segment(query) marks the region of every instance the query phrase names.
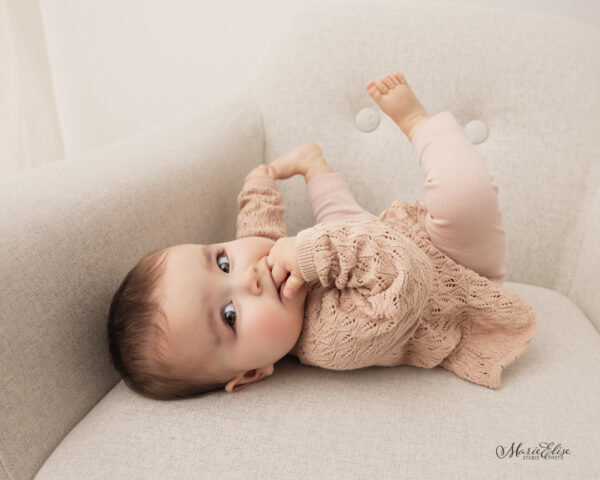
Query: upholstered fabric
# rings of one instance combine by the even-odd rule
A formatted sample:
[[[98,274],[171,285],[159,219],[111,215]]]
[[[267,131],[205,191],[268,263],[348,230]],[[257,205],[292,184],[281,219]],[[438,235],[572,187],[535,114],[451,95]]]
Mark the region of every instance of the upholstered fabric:
[[[597,293],[600,264],[600,136],[600,97],[598,93],[600,32],[587,24],[553,15],[485,8],[355,0],[312,4],[287,20],[260,60],[234,90],[190,114],[110,146],[19,174],[0,186],[0,479],[231,478],[432,478],[592,478],[600,476],[597,460],[600,386],[600,297]],[[105,323],[111,296],[124,276],[144,253],[178,243],[211,243],[235,238],[236,195],[248,170],[309,140],[319,144],[333,169],[342,172],[358,203],[374,213],[395,201],[423,200],[423,179],[409,142],[389,119],[380,114],[364,88],[367,82],[391,71],[402,71],[430,114],[451,110],[481,154],[500,188],[499,199],[507,234],[507,277],[503,285],[533,305],[538,322],[537,334],[499,391],[476,387],[442,368],[380,367],[340,372],[301,365],[290,356],[277,363],[273,376],[237,393],[215,392],[199,398],[174,402],[150,401],[130,392],[112,369],[105,341]],[[284,215],[290,236],[314,222],[302,178],[296,177],[278,185],[288,207]],[[542,442],[559,443],[571,452],[559,460],[498,459],[496,448],[514,443],[530,449]]]
[[[275,374],[236,394],[216,393],[195,399],[172,402],[151,401],[134,394],[121,382],[72,430],[47,461],[35,480],[88,479],[238,478],[343,479],[351,478],[414,479],[597,478],[600,472],[595,453],[599,444],[597,399],[600,393],[598,333],[572,301],[550,289],[505,281],[504,287],[531,302],[540,319],[539,330],[524,356],[508,367],[501,391],[473,385],[442,368],[426,369],[414,367],[372,367],[348,371],[335,371],[306,366],[290,355],[276,364]],[[496,454],[498,446],[509,448],[514,442],[531,449],[541,442],[555,442],[570,450],[563,460],[523,460],[523,455],[500,459]]]

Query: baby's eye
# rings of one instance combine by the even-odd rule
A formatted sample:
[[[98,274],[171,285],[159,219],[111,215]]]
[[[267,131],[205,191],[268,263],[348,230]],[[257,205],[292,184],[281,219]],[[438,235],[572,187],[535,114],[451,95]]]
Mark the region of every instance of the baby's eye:
[[[222,312],[222,317],[225,322],[230,328],[234,329],[236,318],[235,306],[234,306],[233,302],[229,302],[225,307]],[[227,259],[226,264],[227,265],[226,270],[222,270],[226,273],[229,273],[229,262],[225,250],[221,250],[217,256],[217,263],[220,269],[222,264],[219,261],[220,258],[223,257]],[[229,305],[233,308],[228,309]]]
[[[232,302],[231,302],[227,304],[223,310],[223,318],[225,322],[230,328],[234,329],[236,318],[235,307]],[[228,309],[229,305],[233,307],[233,311],[232,309]]]
[[[220,269],[221,265],[219,262],[219,258],[223,255],[226,259],[227,257],[227,269],[225,272],[225,273],[229,273],[229,263],[228,258],[226,255],[226,254],[225,250],[222,250],[218,253],[217,258],[217,263]]]

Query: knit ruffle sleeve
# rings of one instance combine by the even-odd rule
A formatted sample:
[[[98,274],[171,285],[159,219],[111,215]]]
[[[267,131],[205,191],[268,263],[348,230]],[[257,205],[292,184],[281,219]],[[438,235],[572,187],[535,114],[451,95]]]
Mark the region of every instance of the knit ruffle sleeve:
[[[299,266],[304,279],[319,288],[310,294],[305,307],[305,322],[299,339],[291,353],[305,364],[336,370],[355,369],[373,365],[394,365],[394,360],[379,364],[383,352],[388,352],[393,346],[401,356],[401,347],[415,330],[430,294],[433,272],[429,258],[409,239],[378,220],[347,219],[315,225],[298,233],[296,239]]]
[[[251,179],[245,183],[237,198],[238,210],[236,225],[236,238],[241,238],[253,236],[258,236],[276,240],[286,235],[286,225],[283,219],[285,208],[283,200],[277,188],[275,180],[264,177]]]

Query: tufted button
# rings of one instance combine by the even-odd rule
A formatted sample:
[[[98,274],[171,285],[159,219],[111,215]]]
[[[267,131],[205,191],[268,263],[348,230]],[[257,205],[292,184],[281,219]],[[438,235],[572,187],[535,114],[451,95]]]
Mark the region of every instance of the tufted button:
[[[464,128],[465,134],[468,139],[474,144],[478,144],[483,142],[487,138],[488,134],[488,128],[484,122],[480,120],[473,120],[468,122]]]
[[[357,113],[355,120],[357,126],[360,130],[364,132],[368,132],[372,131],[377,128],[380,122],[380,117],[378,113],[371,108],[363,108]]]

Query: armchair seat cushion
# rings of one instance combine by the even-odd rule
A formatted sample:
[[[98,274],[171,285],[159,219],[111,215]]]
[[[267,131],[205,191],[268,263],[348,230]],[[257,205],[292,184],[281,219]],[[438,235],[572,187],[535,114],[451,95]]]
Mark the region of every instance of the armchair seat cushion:
[[[276,373],[251,388],[232,394],[216,391],[198,399],[159,403],[132,394],[122,381],[106,395],[57,447],[38,474],[35,480],[142,478],[146,479],[183,478],[219,478],[390,478],[465,478],[456,472],[486,472],[482,477],[493,479],[520,478],[594,478],[593,472],[599,473],[596,452],[598,444],[598,413],[592,407],[600,396],[600,337],[585,315],[566,297],[550,289],[508,282],[503,286],[531,303],[538,315],[538,332],[521,358],[506,368],[501,389],[494,390],[468,382],[440,367],[425,369],[413,367],[372,367],[348,371],[334,371],[303,365],[290,355],[277,364]],[[542,444],[552,444],[545,452],[552,458],[541,459]],[[524,460],[525,451],[539,449],[530,460]]]

